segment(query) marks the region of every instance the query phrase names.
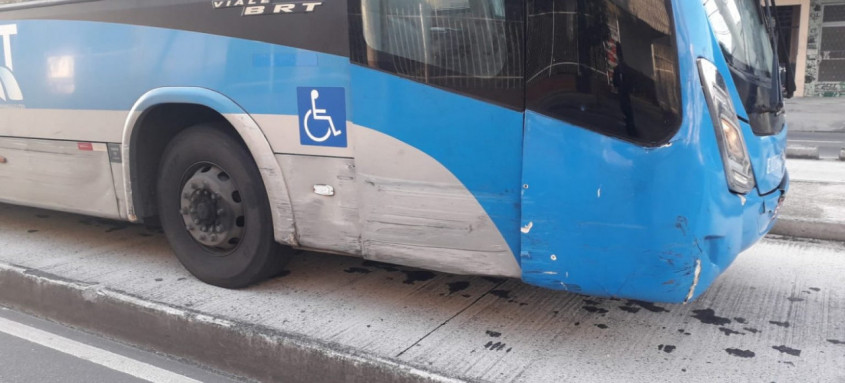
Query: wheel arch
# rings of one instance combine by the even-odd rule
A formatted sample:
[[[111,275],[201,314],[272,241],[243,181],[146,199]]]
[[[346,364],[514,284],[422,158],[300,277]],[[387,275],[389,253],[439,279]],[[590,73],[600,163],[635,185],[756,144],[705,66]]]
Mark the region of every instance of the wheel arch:
[[[259,169],[270,204],[276,242],[296,246],[296,232],[292,207],[286,181],[269,143],[257,123],[234,101],[219,93],[209,89],[192,87],[168,87],[151,90],[138,99],[127,117],[122,138],[122,167],[127,219],[136,222],[155,215],[155,185],[160,157],[167,143],[181,130],[198,123],[225,122],[232,128],[232,132],[243,142]]]

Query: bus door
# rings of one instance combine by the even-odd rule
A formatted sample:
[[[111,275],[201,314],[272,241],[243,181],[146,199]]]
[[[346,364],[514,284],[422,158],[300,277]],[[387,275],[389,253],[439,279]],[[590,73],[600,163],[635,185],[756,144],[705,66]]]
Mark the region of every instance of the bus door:
[[[518,251],[520,176],[524,100],[522,70],[523,4],[503,0],[350,0],[351,120],[353,124],[357,180],[359,187],[362,252],[366,258],[453,272],[519,276]]]

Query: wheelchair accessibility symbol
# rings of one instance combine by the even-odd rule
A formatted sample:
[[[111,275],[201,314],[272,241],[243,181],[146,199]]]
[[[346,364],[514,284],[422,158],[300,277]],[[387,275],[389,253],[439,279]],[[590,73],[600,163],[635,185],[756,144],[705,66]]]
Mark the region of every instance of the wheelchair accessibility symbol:
[[[300,124],[300,141],[302,145],[337,147],[347,147],[346,128],[345,89],[340,87],[319,87],[317,88],[297,88],[298,105]]]

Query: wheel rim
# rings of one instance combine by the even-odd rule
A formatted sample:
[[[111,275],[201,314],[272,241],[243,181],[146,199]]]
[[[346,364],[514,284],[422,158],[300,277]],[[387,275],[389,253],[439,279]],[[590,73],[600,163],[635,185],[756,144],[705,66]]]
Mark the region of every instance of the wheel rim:
[[[186,170],[180,197],[180,208],[179,212],[184,221],[186,229],[193,239],[216,256],[225,256],[235,250],[241,243],[245,229],[244,210],[240,192],[236,184],[227,171],[217,165],[209,163],[199,163]]]

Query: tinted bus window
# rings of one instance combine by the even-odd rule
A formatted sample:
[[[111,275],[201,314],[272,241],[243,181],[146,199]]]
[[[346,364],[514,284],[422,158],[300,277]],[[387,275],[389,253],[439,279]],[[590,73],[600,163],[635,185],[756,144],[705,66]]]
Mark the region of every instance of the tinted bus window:
[[[527,87],[526,91],[527,107],[532,110],[589,129],[645,145],[657,145],[665,142],[676,132],[679,125],[681,108],[679,82],[677,74],[677,53],[669,2],[662,0],[528,0],[526,68]]]
[[[494,0],[350,0],[351,58],[353,62],[386,71],[424,83],[447,88],[519,109],[524,108],[523,85],[523,5],[516,1]]]

